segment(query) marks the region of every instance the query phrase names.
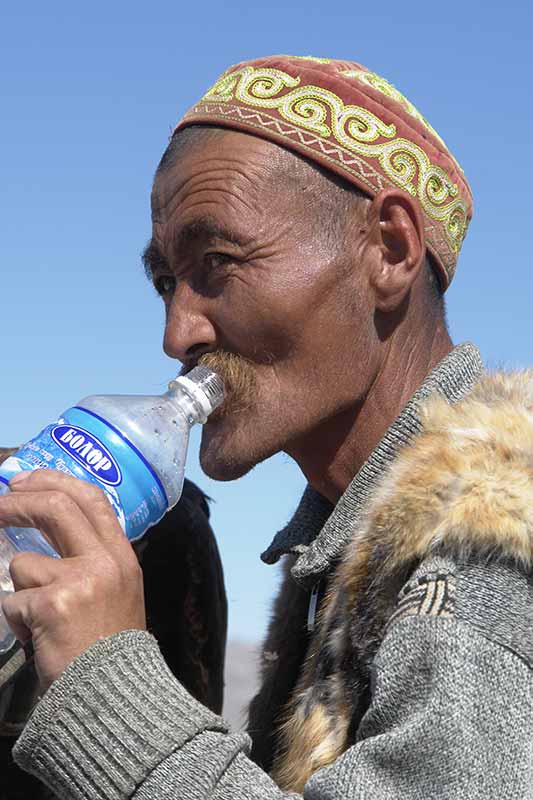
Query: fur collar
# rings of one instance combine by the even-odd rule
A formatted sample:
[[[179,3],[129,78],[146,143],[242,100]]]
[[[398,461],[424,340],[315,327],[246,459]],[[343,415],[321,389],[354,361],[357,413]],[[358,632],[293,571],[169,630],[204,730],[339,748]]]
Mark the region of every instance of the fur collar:
[[[279,729],[272,775],[282,789],[301,792],[311,773],[331,763],[353,743],[359,723],[369,704],[369,668],[381,641],[385,625],[395,609],[398,593],[417,565],[432,553],[445,554],[460,562],[475,553],[487,558],[508,558],[529,570],[533,563],[533,371],[486,375],[465,399],[452,406],[443,397],[433,396],[421,407],[422,431],[411,445],[404,448],[385,474],[330,580],[316,632],[310,644],[307,657]]]

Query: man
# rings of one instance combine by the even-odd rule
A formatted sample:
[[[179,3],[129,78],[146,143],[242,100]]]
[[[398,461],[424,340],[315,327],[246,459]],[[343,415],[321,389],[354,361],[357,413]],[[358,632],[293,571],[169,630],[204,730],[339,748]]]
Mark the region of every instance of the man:
[[[288,554],[285,579],[265,646],[262,688],[252,704],[248,734],[229,732],[223,721],[194,700],[169,673],[145,626],[140,577],[131,551],[103,498],[89,486],[47,472],[16,481],[0,505],[0,523],[40,526],[65,557],[58,563],[27,554],[15,558],[11,571],[18,591],[3,604],[19,638],[32,637],[44,695],[13,753],[19,764],[42,777],[61,798],[283,798],[302,792],[305,798],[533,798],[531,665],[533,656],[532,539],[532,380],[530,374],[486,376],[474,346],[453,347],[446,328],[442,295],[451,280],[472,209],[470,190],[459,166],[427,122],[395,88],[358,64],[283,55],[233,66],[181,122],[159,166],[153,189],[153,237],[145,255],[146,267],[166,306],[165,350],[189,368],[199,361],[219,370],[229,389],[226,404],[204,427],[201,449],[203,470],[216,479],[233,480],[273,453],[283,450],[296,460],[310,484],[293,519],[262,557],[269,564]]]

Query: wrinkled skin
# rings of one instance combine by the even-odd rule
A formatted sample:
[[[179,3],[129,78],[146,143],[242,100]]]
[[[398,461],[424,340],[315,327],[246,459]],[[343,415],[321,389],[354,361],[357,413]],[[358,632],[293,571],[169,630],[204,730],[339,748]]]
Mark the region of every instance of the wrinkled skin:
[[[345,252],[336,253],[326,246],[304,203],[295,203],[294,192],[281,193],[276,179],[282,166],[275,148],[262,140],[232,132],[210,147],[216,154],[206,154],[206,147],[192,152],[182,163],[157,179],[153,193],[153,237],[165,259],[167,272],[160,269],[153,274],[157,286],[162,287],[167,313],[164,347],[167,354],[188,363],[203,351],[221,348],[245,356],[254,366],[257,383],[256,403],[246,412],[233,416],[229,407],[225,415],[204,426],[201,455],[202,467],[212,477],[225,480],[237,478],[259,461],[282,449],[287,450],[326,418],[352,405],[360,387],[367,386],[377,367],[371,360],[369,312],[354,325],[354,287]],[[184,228],[208,217],[243,244],[237,245],[219,236],[199,235],[182,250],[173,246]],[[354,341],[351,353],[346,353],[345,341]],[[352,377],[343,384],[341,369]]]
[[[153,238],[151,262],[154,282],[166,306],[165,353],[193,365],[203,353],[221,349],[242,355],[253,365],[257,386],[255,400],[246,411],[233,415],[231,406],[204,427],[200,460],[208,476],[225,481],[240,477],[261,460],[283,449],[296,459],[315,487],[335,501],[384,431],[383,423],[392,421],[427,371],[428,354],[436,360],[447,352],[449,340],[428,343],[420,333],[428,325],[412,311],[405,325],[403,303],[411,290],[421,293],[417,281],[424,252],[419,211],[407,194],[392,191],[347,221],[348,236],[333,242],[323,234],[319,214],[309,213],[309,206],[320,204],[319,187],[283,177],[291,154],[262,139],[232,131],[189,150],[177,164],[156,177],[152,196]],[[414,356],[421,347],[429,352],[421,365]],[[410,309],[418,308],[415,296]]]
[[[153,190],[153,244],[150,250],[153,279],[166,304],[165,351],[191,367],[204,354],[223,350],[244,358],[255,377],[255,397],[232,415],[231,401],[204,427],[200,459],[207,474],[224,481],[238,477],[272,453],[283,450],[295,459],[313,486],[334,503],[423,378],[452,347],[443,324],[435,319],[424,300],[422,267],[425,251],[421,212],[412,197],[398,190],[386,190],[346,219],[348,235],[335,241],[321,235],[320,215],[308,213],[319,202],[316,186],[284,180],[287,155],[278,146],[245,134],[232,132],[187,151],[176,165],[158,176]],[[12,493],[0,499],[0,525],[39,527],[64,558],[60,561],[33,554],[18,555],[10,567],[17,592],[4,601],[4,610],[21,641],[32,636],[37,670],[44,689],[61,674],[72,659],[99,639],[128,628],[145,629],[142,578],[136,558],[104,496],[95,487],[50,471],[35,473],[12,485]]]

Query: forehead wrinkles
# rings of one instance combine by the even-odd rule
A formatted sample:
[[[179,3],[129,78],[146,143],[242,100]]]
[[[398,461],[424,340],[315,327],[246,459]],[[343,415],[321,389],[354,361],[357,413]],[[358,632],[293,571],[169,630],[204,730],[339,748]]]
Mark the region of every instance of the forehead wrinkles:
[[[245,209],[261,216],[265,206],[270,168],[265,158],[244,160],[229,156],[206,157],[201,158],[196,154],[188,159],[183,159],[176,167],[157,177],[152,195],[152,210],[153,222],[163,224],[171,219],[176,213],[191,209],[200,204],[217,204],[226,205],[237,212]]]

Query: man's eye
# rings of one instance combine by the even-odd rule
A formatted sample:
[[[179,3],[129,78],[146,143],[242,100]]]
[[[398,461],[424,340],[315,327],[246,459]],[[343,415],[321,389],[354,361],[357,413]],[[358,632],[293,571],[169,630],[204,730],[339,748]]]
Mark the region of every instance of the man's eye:
[[[175,286],[175,280],[174,276],[168,275],[161,275],[154,280],[154,286],[158,294],[163,297],[174,292]]]
[[[215,270],[233,261],[234,260],[230,255],[221,253],[213,252],[215,253],[206,253],[204,256],[204,260],[205,266],[209,269]]]

